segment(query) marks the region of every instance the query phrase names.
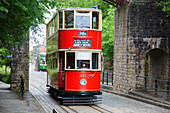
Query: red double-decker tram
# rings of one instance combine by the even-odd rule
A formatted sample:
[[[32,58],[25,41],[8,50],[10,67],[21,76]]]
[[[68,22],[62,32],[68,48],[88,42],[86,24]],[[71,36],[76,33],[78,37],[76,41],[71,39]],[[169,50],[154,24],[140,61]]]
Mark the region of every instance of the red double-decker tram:
[[[46,41],[47,43],[47,86],[50,87],[49,90],[50,93],[64,104],[96,104],[101,103],[101,99],[100,84],[101,62],[101,52],[102,54],[101,45],[101,41],[102,19],[102,14],[101,10],[97,9],[86,8],[71,8],[67,9],[60,9],[49,22],[46,27],[47,31]]]

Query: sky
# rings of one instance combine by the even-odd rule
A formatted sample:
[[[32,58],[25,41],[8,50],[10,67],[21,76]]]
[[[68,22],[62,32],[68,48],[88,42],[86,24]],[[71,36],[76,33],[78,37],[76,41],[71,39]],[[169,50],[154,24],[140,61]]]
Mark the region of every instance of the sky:
[[[39,28],[41,29],[37,30],[37,31],[36,35],[30,28],[30,34],[29,35],[30,39],[29,46],[30,47],[29,50],[33,50],[33,46],[39,45],[38,44],[37,42],[39,41],[39,44],[41,44],[43,43],[43,40],[46,36],[46,25],[42,24],[39,24]],[[46,13],[44,16],[48,18],[46,20],[45,18],[45,23],[48,23],[49,21],[53,16],[54,12],[56,12],[56,8],[52,9],[49,9],[50,13],[51,14]]]

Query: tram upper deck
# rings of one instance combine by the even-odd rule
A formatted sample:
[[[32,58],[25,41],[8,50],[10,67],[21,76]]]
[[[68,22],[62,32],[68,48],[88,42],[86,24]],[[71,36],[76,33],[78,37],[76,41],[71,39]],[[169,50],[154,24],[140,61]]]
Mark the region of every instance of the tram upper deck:
[[[46,27],[47,43],[47,53],[50,54],[56,51],[73,49],[96,49],[101,50],[101,40],[102,20],[102,11],[98,9],[84,8],[70,8],[66,9],[61,9],[57,11],[57,12],[49,22]]]

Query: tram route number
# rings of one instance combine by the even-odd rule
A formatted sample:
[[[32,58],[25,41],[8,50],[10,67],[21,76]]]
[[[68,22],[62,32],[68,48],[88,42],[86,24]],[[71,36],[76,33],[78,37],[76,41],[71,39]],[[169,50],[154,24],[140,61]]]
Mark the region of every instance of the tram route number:
[[[91,47],[91,39],[74,39],[74,45],[72,46],[77,47]]]
[[[78,36],[87,36],[87,31],[78,31]]]

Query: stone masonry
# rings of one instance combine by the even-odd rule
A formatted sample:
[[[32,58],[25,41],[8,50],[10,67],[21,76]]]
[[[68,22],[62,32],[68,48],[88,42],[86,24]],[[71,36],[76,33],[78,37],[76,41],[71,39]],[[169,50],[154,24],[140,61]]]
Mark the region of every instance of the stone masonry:
[[[144,84],[139,76],[143,76],[156,77],[164,79],[169,79],[169,69],[168,64],[170,60],[169,58],[170,34],[170,18],[166,17],[166,13],[162,12],[160,8],[156,6],[156,0],[130,0],[130,2],[120,6],[115,10],[115,18],[114,41],[114,81],[113,90],[126,93],[130,91],[135,91],[138,84]]]
[[[20,76],[23,75],[24,81],[25,81],[24,86],[25,91],[28,91],[29,89],[29,40],[22,44],[24,45],[18,45],[17,47],[13,48],[12,55],[12,59],[11,57],[12,62],[11,67],[11,86],[10,86],[12,91],[20,92],[21,88],[21,80]],[[28,37],[26,38],[28,39]]]

